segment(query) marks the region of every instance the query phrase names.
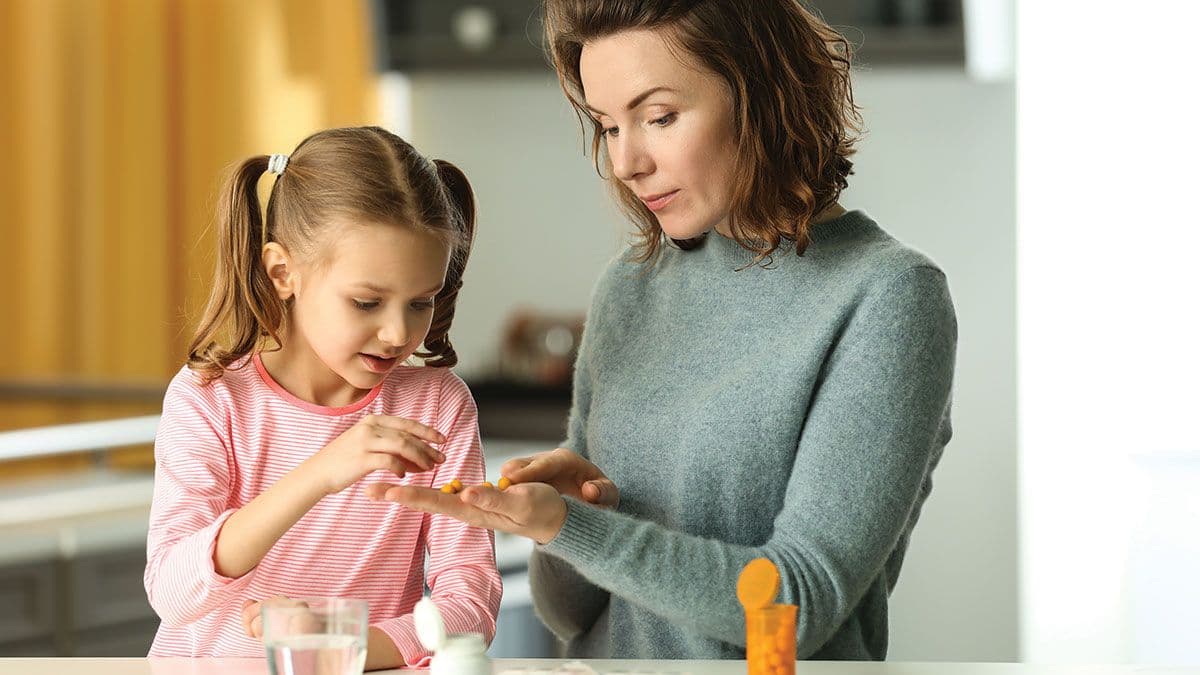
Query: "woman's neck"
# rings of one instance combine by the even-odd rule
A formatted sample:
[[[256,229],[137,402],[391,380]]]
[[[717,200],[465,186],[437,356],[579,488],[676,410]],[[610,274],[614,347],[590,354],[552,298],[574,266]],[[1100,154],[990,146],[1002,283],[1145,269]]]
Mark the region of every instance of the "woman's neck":
[[[819,224],[836,218],[847,213],[847,209],[843,208],[839,203],[835,202],[834,204],[817,214],[812,219],[811,224]]]

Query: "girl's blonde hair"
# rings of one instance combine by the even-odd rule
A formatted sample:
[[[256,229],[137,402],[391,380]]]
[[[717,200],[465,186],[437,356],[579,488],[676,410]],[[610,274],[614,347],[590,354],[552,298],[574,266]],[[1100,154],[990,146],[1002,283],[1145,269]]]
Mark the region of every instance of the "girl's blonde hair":
[[[279,298],[261,261],[264,244],[278,241],[290,254],[319,265],[327,263],[322,254],[335,239],[326,230],[336,218],[416,228],[442,237],[452,251],[444,288],[436,296],[431,326],[418,355],[428,366],[451,367],[458,361],[448,335],[475,228],[475,199],[465,175],[450,162],[425,158],[400,137],[376,126],[324,130],[308,137],[296,147],[273,186],[263,220],[257,186],[270,161],[267,155],[254,156],[240,163],[225,182],[218,206],[218,248],[213,284],[204,313],[189,347],[188,366],[208,382],[218,378],[236,361],[258,349],[267,337],[280,344],[278,333],[287,315],[287,303]]]

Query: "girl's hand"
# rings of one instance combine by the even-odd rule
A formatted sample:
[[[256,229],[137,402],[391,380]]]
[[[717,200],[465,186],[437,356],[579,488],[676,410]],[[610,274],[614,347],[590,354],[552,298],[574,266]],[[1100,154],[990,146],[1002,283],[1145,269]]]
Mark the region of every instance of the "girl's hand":
[[[242,623],[245,634],[249,637],[262,640],[263,634],[262,607],[264,601],[252,600],[247,600],[243,603],[242,612]],[[306,607],[306,603],[299,600],[291,600],[285,596],[279,595],[269,599],[276,604],[282,603],[287,606]],[[312,629],[316,626],[289,626],[287,631],[283,631],[283,634],[290,634],[294,628],[303,632],[302,628]]]
[[[408,473],[417,473],[430,470],[445,460],[444,455],[428,444],[445,442],[445,436],[436,430],[414,421],[394,416],[368,415],[303,463],[297,468],[327,495],[342,491],[375,470],[389,470],[401,478]]]
[[[501,468],[500,472],[514,484],[537,482],[549,484],[561,494],[603,507],[614,508],[619,504],[619,491],[616,485],[595,465],[571,450],[564,448],[558,448],[552,451],[508,461]]]
[[[367,486],[367,494],[371,499],[396,502],[414,510],[450,516],[469,525],[525,536],[541,544],[547,543],[557,535],[566,519],[567,507],[562,497],[554,487],[543,483],[531,482],[520,484],[514,484],[504,491],[485,485],[468,486],[456,494],[443,493],[439,489],[378,483]]]

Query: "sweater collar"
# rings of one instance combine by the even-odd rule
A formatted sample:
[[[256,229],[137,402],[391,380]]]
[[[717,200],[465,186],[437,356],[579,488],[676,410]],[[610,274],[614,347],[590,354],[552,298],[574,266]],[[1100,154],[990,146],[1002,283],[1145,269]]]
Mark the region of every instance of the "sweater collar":
[[[851,210],[839,216],[811,227],[809,251],[836,244],[878,229],[878,225],[862,210]],[[755,255],[734,240],[714,232],[709,232],[701,249],[704,256],[724,264],[730,264],[735,268],[741,268],[754,263]],[[794,247],[787,241],[782,241],[772,256],[777,262],[783,255],[794,256]]]

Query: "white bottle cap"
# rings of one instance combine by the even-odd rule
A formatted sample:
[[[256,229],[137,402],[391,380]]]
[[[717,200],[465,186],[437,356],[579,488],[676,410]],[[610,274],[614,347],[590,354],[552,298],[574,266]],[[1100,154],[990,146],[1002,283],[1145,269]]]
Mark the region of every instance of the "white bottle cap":
[[[443,619],[436,605],[429,597],[424,597],[415,605],[413,613],[415,627],[419,641],[428,649],[436,653],[446,644],[446,634]]]

